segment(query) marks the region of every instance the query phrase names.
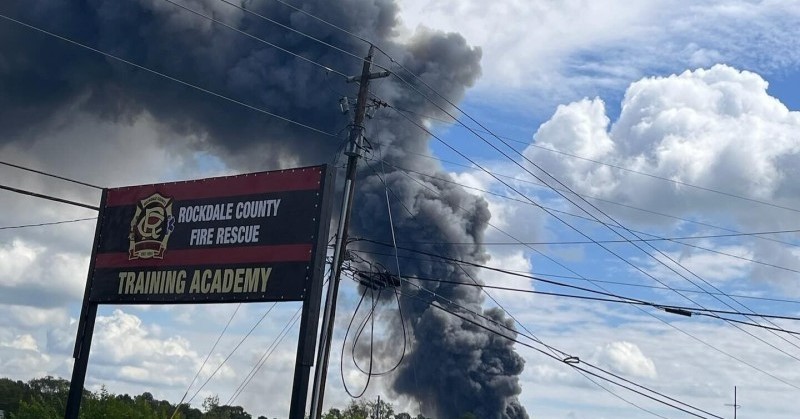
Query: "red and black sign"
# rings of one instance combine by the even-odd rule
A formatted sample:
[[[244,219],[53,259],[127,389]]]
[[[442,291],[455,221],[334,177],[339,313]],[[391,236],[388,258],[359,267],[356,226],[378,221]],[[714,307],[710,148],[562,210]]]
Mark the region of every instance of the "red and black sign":
[[[100,303],[173,303],[287,301],[303,300],[324,259],[327,230],[329,213],[326,202],[330,181],[326,166],[312,167],[199,180],[108,189],[102,210],[98,240],[89,296],[90,301]]]

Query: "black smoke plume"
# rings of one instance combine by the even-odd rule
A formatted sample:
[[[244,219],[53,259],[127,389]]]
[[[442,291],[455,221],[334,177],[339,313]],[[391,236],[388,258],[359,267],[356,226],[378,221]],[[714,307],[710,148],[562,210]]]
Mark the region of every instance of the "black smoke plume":
[[[22,144],[68,123],[72,114],[80,111],[117,124],[125,124],[146,113],[174,133],[195,139],[185,144],[163,144],[190,152],[201,150],[218,156],[229,165],[246,171],[331,162],[342,141],[282,122],[0,18],[0,145]],[[335,74],[191,14],[163,0],[129,0],[35,1],[11,0],[0,3],[0,13],[210,90],[331,133],[340,132],[349,122],[336,110],[340,94],[354,89]],[[448,419],[470,412],[481,418],[528,418],[517,399],[523,363],[509,342],[421,303],[403,300],[410,331],[411,351],[394,378],[392,392],[418,400],[425,414]],[[399,25],[397,4],[392,0],[309,0],[295,3],[314,14],[385,47],[390,55],[450,99],[459,100],[480,74],[480,50],[467,45],[462,36],[421,29],[409,41],[395,41]],[[395,209],[396,235],[406,241],[475,243],[471,246],[428,246],[428,251],[480,263],[488,258],[480,242],[490,216],[486,202],[454,184],[417,177],[420,184],[387,166],[386,181],[412,214]],[[185,0],[180,3],[346,74],[358,74],[361,61],[247,14],[221,2],[209,0]],[[370,123],[367,136],[389,163],[446,177],[431,162],[416,156],[429,150],[427,135],[395,114],[385,111]],[[383,185],[375,174],[363,165],[352,226],[355,234],[385,240],[389,239]],[[238,4],[361,56],[366,53],[366,44],[272,0],[255,0]],[[373,91],[395,107],[441,117],[439,110],[394,78],[374,82]],[[446,265],[419,262],[403,264],[404,273],[460,281],[470,281],[465,271]],[[483,299],[478,289],[441,284],[435,289],[438,294],[480,313]],[[500,322],[509,322],[497,309],[483,312]],[[377,62],[389,66],[389,61],[379,56]]]

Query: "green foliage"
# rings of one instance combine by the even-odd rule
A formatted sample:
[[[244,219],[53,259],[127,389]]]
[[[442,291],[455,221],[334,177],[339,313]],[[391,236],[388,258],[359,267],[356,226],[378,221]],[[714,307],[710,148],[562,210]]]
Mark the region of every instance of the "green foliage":
[[[4,410],[10,419],[63,419],[69,388],[69,380],[48,376],[24,382],[0,378],[0,410]],[[158,400],[149,391],[136,396],[110,393],[104,386],[97,392],[84,391],[79,419],[129,418],[134,419],[161,419],[170,418],[176,406],[165,400]],[[362,400],[352,401],[343,409],[332,408],[321,416],[325,419],[431,419],[420,415],[414,417],[407,413],[395,413],[393,406],[385,402],[368,401]],[[209,396],[202,402],[203,411],[183,403],[179,406],[175,417],[179,419],[250,419],[254,418],[240,406],[219,405],[219,396]],[[477,419],[474,415],[468,414],[458,419]],[[263,415],[257,419],[270,419]]]
[[[49,376],[31,380],[27,383],[0,378],[0,409],[5,411],[9,419],[63,419],[69,388],[69,381]],[[97,392],[84,391],[81,405],[80,419],[128,418],[133,419],[159,419],[170,418],[176,406],[165,400],[157,400],[149,391],[133,397],[127,394],[116,395],[109,392],[104,386]],[[253,419],[241,406],[220,406],[218,397],[208,397],[203,404],[205,413],[186,404],[179,405],[175,419]]]
[[[362,399],[358,401],[351,401],[344,410],[333,408],[322,415],[322,419],[415,419],[431,419],[421,415],[414,417],[409,414],[404,412],[400,413],[395,413],[393,406],[389,403],[382,401],[378,405],[377,401],[366,401]]]
[[[0,381],[0,410],[7,412],[15,412],[19,410],[20,404],[23,401],[30,399],[30,389],[28,385],[21,381],[14,381],[3,377]]]

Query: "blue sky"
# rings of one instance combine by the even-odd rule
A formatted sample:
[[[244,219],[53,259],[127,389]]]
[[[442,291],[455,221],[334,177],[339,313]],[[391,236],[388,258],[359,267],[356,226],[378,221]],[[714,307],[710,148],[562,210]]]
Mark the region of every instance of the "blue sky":
[[[544,2],[493,3],[451,0],[434,3],[410,0],[399,3],[404,28],[397,38],[410,39],[421,27],[458,32],[483,51],[482,75],[459,106],[499,135],[648,173],[793,208],[800,208],[800,188],[796,187],[800,150],[800,35],[795,25],[800,9],[798,1]],[[734,384],[739,387],[742,419],[796,417],[798,339],[742,326],[750,335],[715,319],[679,317],[647,308],[500,291],[491,293],[542,341],[676,398],[727,417]],[[67,375],[93,222],[81,222],[55,228],[1,231],[0,264],[2,286],[28,299],[23,303],[5,300],[0,310],[0,371],[24,379],[45,374]],[[156,396],[178,400],[236,306],[102,307],[87,384],[95,388],[104,383],[114,392],[152,391]],[[591,200],[625,226],[665,238],[725,234],[711,225],[744,232],[799,229],[795,212],[714,194],[556,154],[514,142],[514,146],[576,192],[697,222],[688,222]],[[87,162],[107,160],[113,169],[103,181],[121,185],[217,175],[232,170],[211,150],[181,155],[159,140],[173,134],[148,114],[129,121],[99,121],[78,114],[56,135],[21,148],[7,145],[0,149],[5,158],[61,167],[48,157],[55,149],[74,162],[65,173],[84,179],[103,177],[85,170]],[[692,270],[683,274],[694,282],[707,281],[728,294],[800,301],[798,233],[764,236],[780,242],[746,236],[682,240],[701,248],[654,241],[661,261],[677,269],[667,256]],[[646,413],[600,389],[566,367],[518,345],[526,362],[520,398],[534,418],[648,417]],[[627,242],[606,245],[625,261],[592,244],[535,245],[536,249],[587,278],[649,286],[663,286],[637,269],[676,289],[695,290],[694,286]],[[482,193],[492,212],[492,223],[523,241],[540,242],[584,241],[588,239],[531,205]],[[434,132],[494,172],[516,177],[514,186],[538,203],[568,212],[580,211],[552,192],[525,182],[531,176],[460,128],[430,120]],[[296,327],[275,353],[259,377],[237,402],[253,413],[280,417],[286,413]],[[216,394],[225,399],[297,309],[293,306],[277,309],[197,397]],[[524,246],[488,246],[492,266],[541,274],[575,275]],[[29,200],[3,195],[4,204],[20,223],[93,216],[89,211],[42,204],[35,213],[25,213]],[[215,368],[270,305],[243,305],[208,364]],[[525,200],[480,170],[444,163],[443,167],[459,184]],[[609,291],[647,300],[680,305],[693,304],[670,290],[602,283]],[[738,298],[755,312],[789,315],[800,314],[800,303]],[[486,283],[542,291],[565,290],[521,278],[486,272],[481,277]],[[349,400],[339,377],[338,354],[334,349],[327,396],[328,406],[342,406]],[[357,301],[353,285],[344,282],[335,350]],[[565,215],[564,219],[596,241],[619,239],[606,228]],[[374,379],[366,395],[387,397],[401,409],[416,410],[415,402],[386,392],[386,378]],[[94,202],[99,194],[20,177],[23,186],[76,194],[87,202]],[[69,147],[87,127],[109,139],[89,152]],[[666,417],[684,417],[669,409],[612,386],[617,395]],[[433,140],[430,151],[441,159],[470,164]],[[730,309],[710,295],[684,293],[708,308]],[[350,386],[363,384],[363,376],[351,367],[343,373]],[[486,242],[509,242],[507,235],[489,227]],[[148,161],[149,171],[119,156]],[[515,161],[536,174],[540,173],[516,155]],[[783,327],[797,329],[796,322],[774,320]],[[585,281],[555,278],[572,284],[593,287]]]

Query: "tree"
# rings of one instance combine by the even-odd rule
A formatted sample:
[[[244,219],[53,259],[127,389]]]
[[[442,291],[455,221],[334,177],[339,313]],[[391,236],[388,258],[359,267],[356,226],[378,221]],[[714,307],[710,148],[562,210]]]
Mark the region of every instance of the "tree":
[[[21,381],[14,381],[3,377],[0,381],[0,410],[10,413],[19,411],[20,404],[23,400],[30,401],[30,389],[28,385]]]

